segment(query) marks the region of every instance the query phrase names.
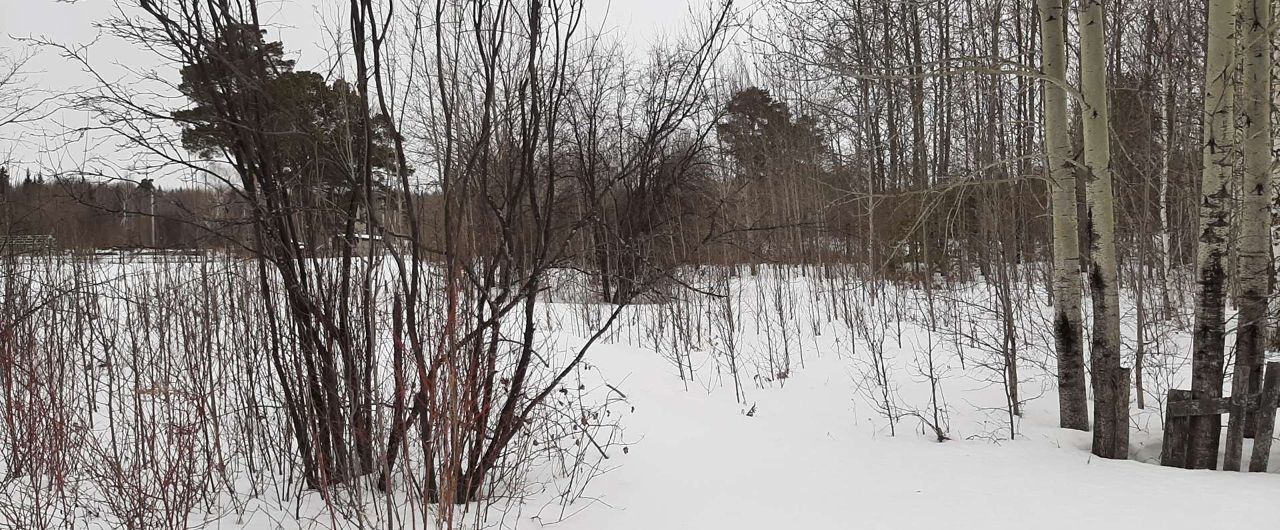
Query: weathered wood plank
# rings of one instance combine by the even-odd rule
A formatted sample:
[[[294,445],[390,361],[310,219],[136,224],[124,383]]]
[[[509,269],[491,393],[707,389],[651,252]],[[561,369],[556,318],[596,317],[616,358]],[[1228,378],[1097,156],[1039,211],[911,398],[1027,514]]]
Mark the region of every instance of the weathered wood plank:
[[[1254,403],[1251,407],[1248,399],[1237,399],[1237,396],[1246,396],[1248,381],[1250,377],[1250,367],[1237,364],[1236,371],[1233,376],[1231,403],[1232,407],[1229,413],[1223,469],[1225,471],[1241,471],[1245,420],[1251,410],[1256,410],[1258,403]]]
[[[1122,368],[1118,379],[1117,398],[1117,427],[1116,438],[1117,458],[1129,459],[1129,447],[1131,380],[1131,368]]]
[[[1263,472],[1267,471],[1275,424],[1276,409],[1280,402],[1280,362],[1269,362],[1266,366],[1263,386],[1260,398],[1260,407],[1259,412],[1256,416],[1257,420],[1253,450],[1249,470],[1253,472]]]
[[[1164,426],[1164,435],[1161,456],[1161,465],[1173,467],[1186,467],[1188,460],[1188,449],[1190,429],[1190,416],[1177,416],[1171,413],[1172,407],[1176,404],[1189,401],[1192,395],[1191,391],[1187,390],[1170,389],[1167,394],[1166,405],[1166,416]]]
[[[1231,397],[1200,399],[1190,399],[1174,403],[1167,404],[1168,415],[1175,416],[1198,416],[1215,415],[1233,412],[1241,403],[1235,403]],[[1251,409],[1257,409],[1260,401],[1260,394],[1246,395],[1242,404]]]

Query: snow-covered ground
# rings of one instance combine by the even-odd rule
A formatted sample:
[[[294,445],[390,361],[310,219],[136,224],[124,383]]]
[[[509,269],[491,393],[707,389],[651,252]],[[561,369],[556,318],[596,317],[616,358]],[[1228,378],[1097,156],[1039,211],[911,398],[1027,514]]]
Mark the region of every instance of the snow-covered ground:
[[[689,279],[729,297],[683,295],[683,300],[631,308],[604,341],[590,351],[580,377],[589,401],[610,398],[611,442],[601,441],[598,475],[583,484],[581,472],[570,482],[554,464],[535,465],[523,496],[474,511],[467,525],[578,530],[680,528],[700,529],[969,528],[979,529],[1070,528],[1270,528],[1280,524],[1280,451],[1273,455],[1271,474],[1159,468],[1161,401],[1165,388],[1186,386],[1187,335],[1172,323],[1147,329],[1146,410],[1133,409],[1130,461],[1107,461],[1089,455],[1089,433],[1059,430],[1042,287],[1015,288],[1022,414],[1010,424],[999,354],[989,347],[1001,331],[993,314],[993,291],[981,283],[927,293],[769,269],[760,275],[717,276],[714,270]],[[427,528],[418,505],[365,492],[366,518],[336,514],[318,494],[268,484],[219,508],[191,514],[189,525],[258,530],[301,528]],[[583,340],[602,307],[573,302],[582,298],[566,283],[553,295],[543,320],[546,350],[567,350]],[[77,526],[111,528],[111,518],[90,510],[73,509]],[[1126,299],[1126,343],[1134,343],[1133,300]],[[931,427],[936,401],[940,428],[949,439],[939,444]],[[565,489],[581,493],[571,504],[562,502]],[[9,483],[11,494],[23,484]]]
[[[991,364],[996,361],[980,346],[993,321],[981,319],[989,296],[984,286],[969,286],[953,298],[967,302],[937,305],[938,313],[949,311],[966,331],[955,348],[951,333],[929,331],[916,317],[899,317],[891,306],[882,325],[884,353],[894,406],[928,415],[929,386],[922,367],[926,348],[933,351],[949,440],[942,443],[917,418],[904,414],[891,437],[869,374],[867,335],[850,340],[851,330],[827,317],[820,301],[833,294],[854,297],[866,307],[866,296],[843,286],[825,291],[812,280],[782,279],[795,303],[784,309],[805,363],[784,380],[748,388],[741,405],[727,385],[684,383],[673,364],[647,348],[612,343],[593,352],[592,360],[610,380],[621,381],[636,411],[624,419],[632,450],[611,460],[618,467],[591,484],[599,499],[564,522],[562,527],[578,529],[721,528],[726,529],[913,528],[1034,529],[1062,528],[1270,528],[1280,524],[1280,453],[1273,453],[1270,474],[1172,469],[1158,466],[1161,438],[1159,397],[1170,386],[1186,388],[1188,340],[1184,332],[1147,330],[1147,410],[1133,410],[1130,461],[1110,461],[1091,456],[1089,433],[1057,429],[1057,397],[1047,357],[1052,346],[1035,315],[1049,307],[1024,291],[1019,388],[1026,403],[1010,440],[1004,393]],[[748,280],[730,291],[746,315],[774,313],[773,281]],[[746,316],[739,338],[747,357],[779,330],[763,331],[753,316]],[[890,291],[878,303],[924,313],[922,294]],[[723,381],[721,360],[694,355],[698,381]],[[1126,298],[1126,342],[1134,343],[1133,300]]]
[[[1109,461],[1090,457],[1088,434],[1056,429],[1055,396],[1044,395],[1029,404],[1018,440],[997,441],[984,435],[992,428],[980,413],[953,416],[953,434],[979,436],[935,443],[915,430],[888,437],[879,419],[860,403],[845,361],[832,354],[812,359],[781,387],[754,394],[756,414],[747,417],[730,392],[685,389],[672,368],[658,361],[651,350],[613,345],[596,353],[595,360],[605,372],[626,380],[636,411],[626,419],[626,432],[636,440],[629,454],[616,456],[616,469],[591,483],[600,500],[557,526],[576,529],[720,528],[725,529],[908,529],[923,528],[1023,529],[1132,528],[1272,528],[1280,521],[1280,475],[1176,470],[1138,461]],[[1135,456],[1158,459],[1159,432],[1133,432]],[[971,390],[978,395],[991,389],[956,376],[951,382],[953,404]]]

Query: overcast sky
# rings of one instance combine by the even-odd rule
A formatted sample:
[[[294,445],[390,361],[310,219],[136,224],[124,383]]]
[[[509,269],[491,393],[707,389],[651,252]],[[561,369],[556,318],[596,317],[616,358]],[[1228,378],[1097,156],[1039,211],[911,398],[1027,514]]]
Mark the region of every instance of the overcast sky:
[[[88,45],[87,52],[95,64],[112,79],[129,79],[123,67],[145,71],[157,64],[157,59],[148,52],[111,38],[101,37],[94,25],[115,13],[117,0],[79,0],[69,3],[65,0],[0,0],[0,52],[10,57],[32,49],[20,39],[36,38],[72,45]],[[633,49],[644,50],[656,39],[665,34],[680,31],[689,20],[691,8],[703,12],[711,0],[585,0],[587,20],[594,26],[618,32]],[[326,38],[322,23],[338,19],[340,6],[346,5],[347,0],[259,0],[270,25],[269,38],[281,39],[301,69],[323,69],[328,54],[323,51]],[[50,138],[40,133],[67,127],[88,125],[89,117],[81,113],[63,111],[26,130],[19,130],[23,141],[15,143],[13,130],[0,131],[0,162],[10,159],[16,166],[73,167],[88,155],[109,152],[113,146],[86,142],[72,150],[66,149],[64,138]],[[76,65],[59,57],[53,50],[44,49],[29,63],[27,79],[31,84],[51,90],[62,91],[91,84],[91,79]]]

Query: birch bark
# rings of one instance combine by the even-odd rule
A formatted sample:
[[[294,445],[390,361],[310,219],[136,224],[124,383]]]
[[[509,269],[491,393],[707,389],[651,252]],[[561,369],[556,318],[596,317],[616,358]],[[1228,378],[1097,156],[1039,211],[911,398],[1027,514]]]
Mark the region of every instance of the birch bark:
[[[1115,242],[1115,221],[1108,126],[1109,114],[1107,101],[1104,14],[1102,0],[1081,0],[1079,12],[1084,158],[1090,176],[1087,188],[1087,223],[1090,247],[1089,282],[1093,307],[1093,328],[1090,357],[1091,378],[1094,390],[1094,412],[1093,453],[1103,458],[1127,458],[1127,447],[1120,447],[1125,437],[1121,431],[1127,429],[1127,404],[1120,401],[1128,396],[1127,380],[1121,380],[1119,314],[1117,284],[1118,279]]]
[[[1081,328],[1081,283],[1075,174],[1072,166],[1066,100],[1066,70],[1065,43],[1063,19],[1065,15],[1063,0],[1038,0],[1041,29],[1042,70],[1045,76],[1043,102],[1046,163],[1051,193],[1054,262],[1053,283],[1055,308],[1054,331],[1059,393],[1060,427],[1087,431],[1089,426]]]
[[[1197,296],[1193,336],[1192,391],[1196,399],[1216,398],[1222,395],[1224,352],[1224,323],[1223,318],[1226,274],[1225,265],[1230,227],[1230,184],[1235,146],[1234,95],[1231,78],[1235,63],[1236,35],[1235,26],[1236,0],[1209,0],[1202,148],[1203,163],[1197,256]],[[1216,415],[1192,417],[1189,468],[1216,469],[1221,417]]]

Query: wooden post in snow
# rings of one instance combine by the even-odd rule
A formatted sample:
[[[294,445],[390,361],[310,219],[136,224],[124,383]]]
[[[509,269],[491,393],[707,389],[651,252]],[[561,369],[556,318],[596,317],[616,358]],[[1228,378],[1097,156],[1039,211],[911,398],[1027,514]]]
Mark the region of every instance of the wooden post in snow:
[[[1233,391],[1229,401],[1231,409],[1229,414],[1223,470],[1240,471],[1242,457],[1245,426],[1245,418],[1252,413],[1249,403],[1247,388],[1251,367],[1247,364],[1236,363],[1236,371],[1233,375]]]
[[[1166,409],[1166,416],[1161,457],[1161,465],[1173,467],[1187,467],[1188,460],[1187,455],[1189,436],[1190,416],[1174,415],[1171,408],[1174,403],[1192,400],[1192,393],[1188,390],[1169,389],[1165,403]]]
[[[1249,470],[1253,472],[1263,472],[1267,471],[1272,440],[1275,424],[1276,409],[1280,404],[1280,362],[1269,362],[1266,366],[1258,413],[1256,417],[1256,430],[1254,434],[1254,445]]]

